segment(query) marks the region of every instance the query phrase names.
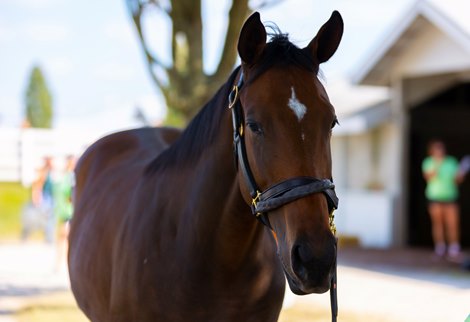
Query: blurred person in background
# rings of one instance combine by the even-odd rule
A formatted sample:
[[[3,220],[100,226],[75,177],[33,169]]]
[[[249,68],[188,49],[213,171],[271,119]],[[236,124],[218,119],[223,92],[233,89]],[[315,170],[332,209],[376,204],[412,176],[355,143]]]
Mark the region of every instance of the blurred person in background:
[[[57,241],[56,271],[60,270],[62,264],[65,263],[66,256],[68,249],[68,238],[70,226],[70,222],[73,214],[73,205],[72,201],[73,194],[73,190],[75,183],[74,170],[76,162],[76,158],[72,155],[68,155],[66,159],[64,170],[61,176],[57,179],[54,190],[55,212],[58,222],[58,230]]]
[[[428,145],[428,157],[423,160],[422,167],[423,174],[427,183],[425,193],[428,203],[428,210],[431,218],[432,228],[432,235],[434,243],[434,249],[435,255],[439,258],[443,258],[446,254],[449,261],[461,261],[459,232],[460,228],[459,208],[457,201],[459,193],[458,186],[463,180],[465,173],[459,170],[459,164],[456,158],[446,154],[446,148],[444,144],[441,140],[431,140]]]
[[[50,243],[54,242],[55,226],[54,210],[53,212],[54,202],[53,196],[54,186],[52,176],[53,166],[51,157],[45,157],[43,160],[43,164],[38,170],[37,177],[33,182],[31,188],[31,203],[26,206],[23,216],[23,222],[22,239],[25,240],[34,229],[41,228],[44,230],[45,238],[46,242]]]

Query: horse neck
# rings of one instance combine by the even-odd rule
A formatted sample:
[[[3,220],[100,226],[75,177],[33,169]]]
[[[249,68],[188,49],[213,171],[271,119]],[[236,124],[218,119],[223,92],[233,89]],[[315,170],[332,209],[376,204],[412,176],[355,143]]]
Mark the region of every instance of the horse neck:
[[[232,124],[230,112],[224,113],[220,125],[220,132],[217,136],[216,141],[208,147],[201,157],[190,170],[185,181],[192,184],[187,197],[189,210],[184,214],[192,216],[186,227],[186,233],[195,237],[194,244],[199,249],[194,254],[200,254],[202,247],[205,251],[212,252],[213,260],[234,269],[249,262],[248,258],[255,254],[259,255],[259,249],[264,246],[265,229],[251,214],[248,206],[241,195],[239,178],[234,165],[233,148]]]

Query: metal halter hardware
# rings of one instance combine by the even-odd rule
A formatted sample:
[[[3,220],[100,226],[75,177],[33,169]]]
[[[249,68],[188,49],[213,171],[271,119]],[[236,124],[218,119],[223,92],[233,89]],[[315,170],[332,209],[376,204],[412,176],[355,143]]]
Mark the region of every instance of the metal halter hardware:
[[[229,104],[228,108],[232,111],[234,150],[235,164],[239,166],[245,178],[252,199],[251,208],[252,214],[266,226],[272,230],[267,213],[281,207],[293,201],[315,193],[323,193],[326,197],[329,210],[329,223],[330,229],[335,236],[336,234],[336,228],[334,222],[334,212],[338,207],[338,198],[334,190],[334,183],[328,179],[319,179],[311,177],[295,177],[280,182],[262,191],[258,187],[248,162],[243,130],[244,126],[243,117],[243,113],[239,97],[239,93],[244,82],[243,71],[241,71],[237,85],[234,86],[229,96]],[[332,321],[336,322],[338,310],[337,301],[336,260],[336,253],[335,256],[334,270],[330,288],[330,297],[332,317]]]

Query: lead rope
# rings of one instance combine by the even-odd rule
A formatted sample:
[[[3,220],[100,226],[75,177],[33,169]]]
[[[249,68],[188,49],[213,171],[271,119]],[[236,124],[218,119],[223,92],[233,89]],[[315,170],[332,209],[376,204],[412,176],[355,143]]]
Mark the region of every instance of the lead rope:
[[[330,229],[335,237],[335,259],[332,280],[331,278],[330,293],[330,302],[332,318],[332,322],[337,322],[338,309],[337,292],[337,257],[338,239],[336,236],[336,227],[334,221],[334,211],[330,211],[329,220]]]

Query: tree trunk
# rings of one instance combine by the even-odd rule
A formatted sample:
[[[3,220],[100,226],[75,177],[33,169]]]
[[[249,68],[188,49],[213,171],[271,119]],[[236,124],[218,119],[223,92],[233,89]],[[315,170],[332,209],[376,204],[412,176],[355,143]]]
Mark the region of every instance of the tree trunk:
[[[163,3],[158,0],[126,0],[139,36],[140,42],[146,58],[149,72],[158,89],[161,90],[166,101],[171,119],[180,118],[180,124],[186,124],[213,95],[232,70],[237,58],[236,49],[239,32],[250,10],[248,6],[248,0],[234,0],[229,13],[227,30],[220,60],[216,71],[212,74],[205,74],[203,66],[203,24],[201,14],[201,0],[171,0],[171,8],[165,8]],[[172,25],[171,43],[172,53],[172,63],[168,66],[164,65],[152,52],[146,42],[142,25],[144,11],[151,7],[157,8],[163,13],[170,17]]]

